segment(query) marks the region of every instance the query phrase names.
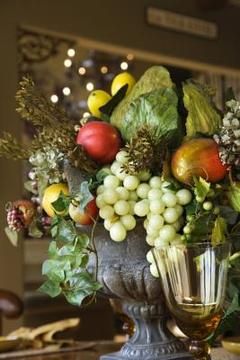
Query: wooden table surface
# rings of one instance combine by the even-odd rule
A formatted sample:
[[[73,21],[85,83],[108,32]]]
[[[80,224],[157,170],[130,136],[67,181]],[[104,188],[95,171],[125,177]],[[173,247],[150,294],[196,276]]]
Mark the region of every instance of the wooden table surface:
[[[116,351],[122,346],[118,343],[108,342],[97,342],[95,343],[89,343],[89,348],[88,350],[64,352],[66,353],[60,352],[49,354],[19,357],[14,357],[14,359],[25,360],[99,360],[100,355]],[[240,360],[240,356],[233,355],[227,352],[221,348],[216,348],[212,350],[212,360]],[[4,359],[10,359],[8,356]]]

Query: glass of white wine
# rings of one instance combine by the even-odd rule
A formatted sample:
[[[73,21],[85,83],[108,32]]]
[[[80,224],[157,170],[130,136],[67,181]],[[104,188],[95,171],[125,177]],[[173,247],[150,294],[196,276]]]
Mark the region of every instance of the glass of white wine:
[[[162,281],[163,288],[168,306],[178,325],[182,332],[189,337],[190,341],[189,350],[194,359],[203,360],[211,360],[210,349],[207,343],[208,337],[214,332],[220,321],[222,313],[222,308],[225,296],[225,292],[228,268],[228,262],[230,254],[230,244],[227,242],[214,246],[207,242],[202,243],[186,244],[176,245],[165,247],[155,253],[155,260],[157,264]]]

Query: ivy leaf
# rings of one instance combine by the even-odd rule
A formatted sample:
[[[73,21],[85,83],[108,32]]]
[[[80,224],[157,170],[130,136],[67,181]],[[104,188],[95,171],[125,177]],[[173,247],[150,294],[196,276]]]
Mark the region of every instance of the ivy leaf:
[[[47,280],[42,284],[38,290],[39,291],[48,295],[53,298],[54,297],[59,296],[62,291],[62,290],[59,284],[51,280]]]
[[[43,235],[43,233],[39,228],[37,224],[37,221],[35,217],[28,227],[28,233],[31,237],[36,238],[41,238]]]
[[[49,245],[48,252],[49,257],[51,258],[55,258],[57,255],[58,250],[56,241],[51,241]]]
[[[219,206],[220,211],[220,215],[224,218],[227,223],[227,224],[231,225],[235,225],[238,217],[238,212],[232,209],[231,207],[227,206]]]
[[[79,251],[85,248],[89,245],[89,239],[88,235],[84,234],[80,234],[80,236],[79,234],[75,240],[76,241],[75,246],[76,251]]]
[[[51,224],[51,235],[54,239],[57,236],[58,232],[58,224],[59,224],[61,220],[60,217],[59,218],[56,214],[52,219]]]
[[[194,198],[189,204],[185,206],[186,214],[187,215],[195,215],[196,213],[198,208],[198,204],[196,200]]]
[[[70,286],[71,286],[69,290],[64,291],[64,295],[66,298],[71,304],[80,306],[83,300],[94,293],[99,289],[100,289],[101,285],[93,279],[93,277],[86,271],[82,271],[80,272],[78,271],[74,273],[69,272]]]
[[[71,304],[75,306],[81,306],[83,300],[91,294],[92,293],[84,290],[78,290],[76,291],[64,291],[63,293],[67,301]]]
[[[47,259],[49,260],[45,260],[42,266],[42,275],[46,275],[50,281],[57,282],[59,283],[64,281],[65,279],[65,274],[62,262],[57,260],[51,259]]]
[[[194,190],[195,196],[201,198],[203,202],[204,201],[210,189],[211,184],[205,180],[201,177],[198,178],[194,177],[194,183],[195,185]]]
[[[110,117],[112,113],[115,108],[122,100],[125,96],[128,88],[128,84],[125,84],[125,85],[121,87],[115,95],[103,106],[99,108],[99,109],[101,113]]]
[[[101,169],[100,169],[95,176],[91,178],[88,184],[89,184],[89,190],[91,191],[95,191],[97,187],[103,183],[104,178],[110,174],[112,172],[108,172],[106,168],[104,169],[105,168]]]
[[[65,212],[68,208],[70,204],[71,201],[69,196],[67,196],[61,191],[57,200],[53,202],[52,201],[52,205],[55,211],[58,212]]]
[[[225,241],[226,240],[226,236],[225,236],[227,229],[227,225],[225,219],[219,216],[218,216],[215,221],[214,224],[212,231],[211,240],[212,245],[215,246]]]
[[[17,232],[13,230],[8,227],[5,227],[5,233],[8,238],[10,241],[12,245],[16,247],[18,244],[18,234]]]
[[[72,242],[74,241],[77,234],[76,235],[76,230],[72,221],[70,220],[61,219],[58,225],[58,228],[57,237],[59,241],[68,242]]]
[[[105,168],[101,169],[97,172],[96,177],[96,179],[99,183],[100,184],[102,183],[106,176],[110,175],[112,173],[109,171],[106,170],[108,169],[103,169]]]
[[[87,181],[83,181],[80,186],[80,203],[79,208],[80,206],[80,211],[83,212],[88,203],[94,198],[89,189],[89,185]]]
[[[71,244],[67,244],[69,245],[63,246],[60,250],[59,248],[58,255],[59,257],[61,262],[64,264],[70,264],[70,267],[67,268],[65,265],[65,270],[70,270],[73,268],[79,269],[77,268],[82,267],[83,267],[87,265],[88,259],[88,255],[79,251],[78,249],[76,250],[74,246]]]
[[[47,276],[48,279],[39,290],[46,293],[53,297],[63,293],[70,304],[80,305],[85,298],[89,296],[94,295],[101,286],[89,272],[86,269],[89,259],[89,255],[90,249],[88,248],[90,240],[87,234],[77,232],[73,220],[67,220],[61,217],[55,216],[52,220],[52,234],[54,232],[55,240],[50,243],[48,251],[48,259],[43,263],[42,270],[43,275]]]

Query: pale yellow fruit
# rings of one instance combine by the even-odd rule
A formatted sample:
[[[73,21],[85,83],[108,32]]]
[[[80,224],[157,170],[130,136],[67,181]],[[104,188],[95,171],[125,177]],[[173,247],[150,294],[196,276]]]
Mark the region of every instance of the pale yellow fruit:
[[[102,90],[93,90],[95,91],[91,92],[88,98],[87,102],[89,110],[93,116],[98,117],[98,118],[101,117],[101,111],[98,109],[100,108],[106,104],[111,98],[110,94]]]
[[[129,93],[136,82],[134,78],[131,74],[127,72],[123,72],[123,73],[118,74],[113,80],[111,87],[111,94],[114,95],[125,85],[128,84],[128,88],[126,94],[126,95]]]
[[[80,211],[79,206],[75,206],[71,203],[70,202],[69,209],[69,215],[72,219],[73,220],[77,223],[80,223],[82,213],[81,215]]]
[[[53,217],[55,214],[56,213],[52,205],[52,203],[56,201],[58,198],[61,192],[66,195],[70,194],[69,193],[68,186],[64,183],[56,183],[58,184],[53,184],[49,186],[45,189],[42,201],[42,207],[44,210],[48,215],[48,216]]]

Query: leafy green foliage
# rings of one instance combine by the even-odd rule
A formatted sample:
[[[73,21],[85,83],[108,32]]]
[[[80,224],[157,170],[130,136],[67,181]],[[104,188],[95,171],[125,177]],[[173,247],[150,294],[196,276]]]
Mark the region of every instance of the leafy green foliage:
[[[119,129],[124,139],[126,139],[125,136],[129,136],[125,129],[126,127],[125,120],[126,122],[126,116],[131,106],[132,102],[136,100],[140,96],[151,92],[155,90],[163,89],[167,88],[171,88],[174,86],[171,80],[170,75],[167,69],[161,66],[153,66],[146,71],[137,82],[133,87],[131,91],[118,105],[114,110],[111,116],[111,123]]]
[[[215,246],[225,241],[226,240],[227,226],[225,219],[219,216],[218,215],[214,223],[213,230],[212,228],[211,241],[212,245]]]
[[[189,216],[191,216],[197,214],[197,212],[199,208],[199,204],[193,197],[193,199],[189,204],[185,206],[186,215]]]
[[[227,224],[232,226],[236,224],[237,223],[238,213],[230,207],[225,205],[226,206],[219,206],[220,211],[220,215],[224,218]]]
[[[12,245],[16,247],[18,243],[18,233],[14,230],[10,229],[9,227],[5,227],[5,233],[8,238],[12,244]]]
[[[81,183],[80,187],[80,191],[78,197],[79,195],[80,202],[79,206],[81,211],[84,211],[85,208],[90,201],[94,198],[89,189],[89,183],[86,181],[85,181]]]
[[[194,177],[194,183],[195,185],[194,190],[195,196],[199,198],[203,201],[204,201],[208,194],[210,190],[211,184],[205,180],[201,177],[198,178]]]
[[[96,292],[101,286],[96,280],[93,275],[88,272],[87,267],[90,252],[95,252],[94,248],[91,247],[89,238],[86,234],[78,233],[74,224],[71,220],[67,220],[63,217],[55,216],[53,219],[51,232],[54,239],[49,245],[48,258],[43,264],[42,269],[42,274],[48,278],[42,286],[41,286],[39,290],[53,297],[57,296],[62,293],[71,304],[80,306],[83,300],[89,296],[94,296]]]
[[[240,183],[238,182],[231,182],[230,187],[229,185],[229,190],[227,193],[228,199],[231,206],[235,211],[240,212]]]
[[[35,217],[28,227],[28,232],[29,236],[33,237],[34,238],[41,238],[43,236],[43,232],[40,230],[40,226],[39,225],[36,217]]]
[[[89,189],[90,185],[88,181],[82,181],[79,190],[76,194],[70,195],[63,194],[62,190],[57,200],[52,203],[52,205],[56,213],[63,213],[67,212],[68,209],[71,202],[73,202],[80,205],[79,206],[81,211],[84,211],[85,208],[90,201],[94,198],[92,194]]]
[[[154,139],[159,142],[163,140],[169,144],[174,143],[175,147],[181,138],[181,126],[177,107],[178,103],[178,99],[174,90],[170,88],[162,88],[140,96],[135,100],[131,104],[128,111],[126,112],[125,117],[124,127],[122,127],[122,131],[126,140],[130,140],[136,134],[139,129],[146,127]]]
[[[63,212],[67,210],[71,202],[70,196],[65,195],[62,191],[61,191],[57,200],[52,203],[52,205],[55,211],[59,213],[59,212]]]
[[[105,177],[109,175],[111,173],[106,170],[108,169],[104,169],[104,168],[100,170],[95,175],[91,177],[88,183],[89,189],[89,191],[93,191],[94,192],[97,188],[97,187],[103,183]]]
[[[235,292],[231,303],[227,308],[215,332],[209,337],[208,341],[211,345],[214,341],[219,335],[223,334],[229,330],[232,330],[233,326],[233,322],[236,321],[236,315],[237,317],[240,313],[240,302],[239,293],[237,289],[235,289]]]

